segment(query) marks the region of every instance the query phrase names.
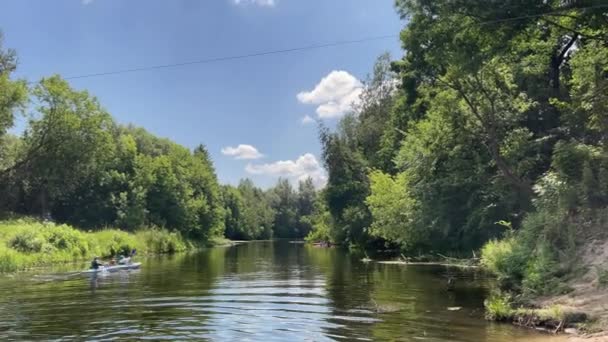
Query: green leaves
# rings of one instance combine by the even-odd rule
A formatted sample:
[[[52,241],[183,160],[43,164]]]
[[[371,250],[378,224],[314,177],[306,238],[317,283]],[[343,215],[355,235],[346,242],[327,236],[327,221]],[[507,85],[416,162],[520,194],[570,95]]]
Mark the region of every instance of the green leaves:
[[[579,120],[583,119],[587,129],[598,135],[598,137],[605,138],[608,131],[608,49],[605,45],[598,41],[591,41],[574,53],[571,63],[572,65],[572,79],[569,81],[572,88],[572,94],[573,102],[570,108],[574,115],[573,120]]]
[[[408,181],[406,173],[400,173],[398,176],[392,177],[379,171],[375,171],[370,174],[371,190],[371,195],[367,197],[366,202],[371,212],[373,218],[373,222],[370,228],[371,235],[377,236],[387,240],[396,242],[406,248],[410,248],[426,242],[428,231],[420,230],[420,226],[416,223],[416,215],[419,215],[416,200],[408,190]]]
[[[8,129],[12,127],[14,122],[14,112],[24,109],[27,101],[28,91],[26,82],[22,80],[10,80],[11,73],[15,71],[17,64],[17,59],[15,51],[11,49],[4,49],[3,44],[3,36],[0,30],[0,140]],[[2,146],[0,143],[0,157],[2,154]]]
[[[201,145],[193,152],[166,139],[157,138],[144,130],[132,127],[119,127],[97,101],[85,91],[76,91],[58,75],[41,80],[32,92],[38,105],[30,123],[21,139],[0,136],[1,144],[2,167],[11,170],[5,183],[12,196],[6,206],[10,209],[23,211],[27,214],[50,215],[55,219],[83,227],[102,227],[110,225],[132,230],[147,226],[157,226],[179,231],[189,238],[203,240],[222,235],[224,230],[223,205],[215,171],[205,147]],[[0,85],[6,85],[6,77],[0,74]],[[4,103],[0,111],[9,111]]]

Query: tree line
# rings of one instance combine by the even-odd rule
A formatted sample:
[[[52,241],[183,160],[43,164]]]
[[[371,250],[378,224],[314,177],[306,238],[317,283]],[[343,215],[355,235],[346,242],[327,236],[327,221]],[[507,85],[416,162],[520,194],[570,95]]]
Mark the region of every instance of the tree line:
[[[225,206],[225,236],[231,239],[243,240],[279,238],[295,238],[300,239],[306,237],[312,229],[311,219],[314,211],[314,206],[317,199],[317,194],[311,177],[299,182],[297,192],[287,179],[280,179],[275,187],[265,191],[255,186],[251,180],[247,179],[241,181],[238,186],[222,185],[222,194]]]
[[[317,196],[311,179],[303,180],[296,191],[287,180],[280,180],[276,187],[266,190],[259,189],[249,180],[243,180],[238,187],[219,184],[212,161],[206,148],[201,144],[192,150],[166,139],[157,137],[142,128],[118,124],[91,93],[73,89],[66,80],[57,75],[45,78],[31,86],[24,80],[15,80],[10,77],[17,68],[17,53],[3,47],[0,37],[0,214],[5,217],[16,215],[34,216],[69,224],[84,229],[115,227],[128,231],[139,230],[148,227],[160,227],[179,232],[185,237],[202,241],[222,235],[236,239],[255,239],[276,237],[303,238],[312,228],[306,219]],[[18,136],[8,133],[18,115],[28,120],[24,133]]]
[[[456,1],[396,0],[396,10],[407,23],[400,36],[405,56],[393,62],[388,56],[380,57],[355,110],[341,119],[335,131],[321,126],[320,134],[329,181],[322,195],[326,212],[318,215],[313,237],[344,244],[398,248],[409,254],[439,252],[469,255],[483,246],[486,264],[513,284],[537,291],[552,276],[566,273],[571,266],[576,247],[590,233],[604,232],[608,201],[608,35],[607,8],[596,1]]]
[[[166,227],[196,238],[223,234],[234,239],[308,236],[309,241],[326,241],[347,246],[397,249],[406,255],[436,252],[471,255],[471,251],[484,250],[486,264],[512,283],[532,288],[564,270],[581,237],[601,227],[608,203],[608,155],[605,144],[608,130],[608,28],[605,8],[592,1],[499,2],[438,0],[397,0],[395,8],[407,23],[400,36],[405,53],[398,61],[385,54],[379,58],[353,111],[342,118],[333,130],[321,124],[318,130],[329,183],[317,193],[309,180],[299,184],[297,192],[286,179],[267,191],[244,179],[238,186],[219,185],[208,153],[202,145],[192,151],[135,127],[117,125],[90,94],[74,90],[58,76],[46,78],[30,89],[24,81],[9,78],[16,67],[15,52],[3,49],[0,59],[0,204],[3,211],[31,215],[46,215],[82,227],[116,226],[127,230],[149,225]],[[18,111],[23,111],[28,103],[36,106],[23,136],[17,137],[6,133]]]

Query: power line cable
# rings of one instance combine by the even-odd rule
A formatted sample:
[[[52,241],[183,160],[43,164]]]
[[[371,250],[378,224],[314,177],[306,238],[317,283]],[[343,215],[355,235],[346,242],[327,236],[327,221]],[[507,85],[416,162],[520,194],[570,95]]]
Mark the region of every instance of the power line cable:
[[[217,57],[199,60],[158,65],[147,66],[118,70],[65,77],[66,80],[97,77],[127,73],[162,69],[200,64],[206,64],[225,61],[244,59],[263,56],[280,54],[333,47],[356,44],[373,41],[383,40],[400,36],[396,34],[385,35],[376,36],[358,39],[341,41],[290,48],[238,55]],[[561,13],[566,11],[577,10],[591,9],[608,8],[608,4],[597,5],[584,7],[565,8],[543,13],[491,20],[483,21],[476,23],[479,25],[486,25],[496,23],[507,22],[541,17]]]
[[[287,53],[308,50],[347,45],[399,37],[395,34],[387,35],[363,38],[355,40],[339,41],[330,43],[320,44],[276,50],[248,54],[218,57],[193,61],[167,64],[127,69],[112,71],[87,74],[75,76],[65,77],[65,79],[76,79],[94,77],[118,74],[135,72],[168,68],[199,64],[205,64],[223,61],[234,60],[270,55]]]

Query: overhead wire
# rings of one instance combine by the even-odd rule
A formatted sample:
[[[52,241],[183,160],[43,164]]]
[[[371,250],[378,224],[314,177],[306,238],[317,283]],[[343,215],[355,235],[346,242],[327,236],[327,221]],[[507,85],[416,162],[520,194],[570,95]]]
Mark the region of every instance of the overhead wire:
[[[218,57],[192,61],[166,64],[126,69],[104,72],[65,77],[65,79],[76,79],[127,73],[176,67],[198,64],[205,64],[223,61],[235,60],[270,55],[317,49],[354,44],[399,37],[395,34],[391,35],[387,35],[363,38],[354,40],[339,41],[335,42],[320,44],[316,44],[305,46],[283,49],[238,55]]]
[[[158,70],[161,69],[194,65],[214,63],[218,62],[244,59],[264,56],[281,54],[340,46],[356,44],[393,38],[397,38],[399,34],[391,34],[387,35],[382,35],[350,40],[339,41],[282,49],[265,51],[245,54],[215,57],[197,60],[139,67],[108,71],[63,77],[67,80],[69,80],[97,77],[144,71]],[[496,23],[507,22],[541,17],[561,13],[566,11],[591,9],[608,8],[608,3],[583,7],[565,8],[543,13],[526,15],[514,17],[489,20],[478,22],[479,25],[486,25]]]

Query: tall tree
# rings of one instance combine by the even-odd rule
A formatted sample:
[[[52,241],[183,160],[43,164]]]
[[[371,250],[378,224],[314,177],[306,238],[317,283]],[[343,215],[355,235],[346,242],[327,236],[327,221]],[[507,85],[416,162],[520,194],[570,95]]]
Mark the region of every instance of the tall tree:
[[[243,215],[243,230],[248,232],[248,235],[257,238],[267,239],[272,237],[274,232],[274,224],[275,214],[268,197],[262,190],[254,186],[253,182],[248,179],[244,179],[238,184],[238,189],[243,199],[244,206]]]
[[[8,129],[12,127],[14,122],[14,113],[18,110],[23,109],[27,98],[27,87],[25,81],[21,80],[11,80],[11,74],[17,69],[17,59],[16,52],[11,49],[4,49],[4,40],[2,32],[0,30],[0,140]],[[0,148],[2,148],[1,143]]]
[[[297,218],[295,237],[300,238],[307,236],[312,229],[312,220],[311,216],[314,214],[317,197],[317,193],[312,178],[308,177],[303,181],[299,182],[297,197],[296,220]]]
[[[112,154],[114,147],[110,130],[113,125],[112,119],[96,100],[86,92],[75,91],[63,80],[58,76],[42,79],[32,92],[40,105],[37,109],[39,117],[33,119],[24,134],[25,152],[18,164],[20,172],[25,172],[30,189],[29,196],[35,197],[30,210],[46,216],[52,206],[58,204],[73,191],[93,176]]]
[[[284,238],[292,238],[297,237],[296,228],[297,230],[297,211],[296,207],[297,203],[297,197],[290,183],[287,179],[279,179],[277,185],[268,192],[268,194],[272,208],[275,212],[274,225],[274,232],[277,237]]]

